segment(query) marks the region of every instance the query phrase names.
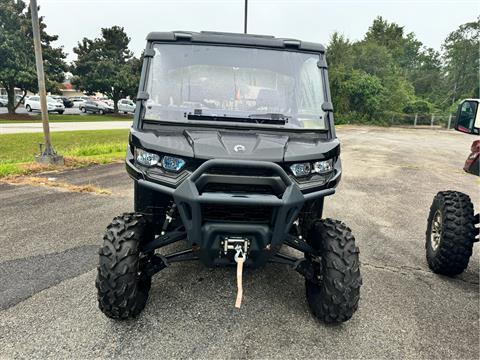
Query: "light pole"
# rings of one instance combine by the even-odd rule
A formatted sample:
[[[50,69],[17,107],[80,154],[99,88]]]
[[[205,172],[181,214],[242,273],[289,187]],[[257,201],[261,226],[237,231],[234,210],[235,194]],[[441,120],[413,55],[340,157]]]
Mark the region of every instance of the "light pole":
[[[244,5],[245,3],[244,12],[244,33],[247,34],[247,23],[248,7],[248,0],[245,0]]]
[[[31,0],[30,5],[32,21],[32,27],[37,75],[40,101],[44,136],[45,143],[44,149],[40,148],[40,154],[35,157],[36,161],[41,163],[54,164],[60,165],[64,163],[63,157],[56,154],[51,144],[49,123],[47,101],[46,95],[45,78],[43,64],[42,52],[40,35],[37,0]]]

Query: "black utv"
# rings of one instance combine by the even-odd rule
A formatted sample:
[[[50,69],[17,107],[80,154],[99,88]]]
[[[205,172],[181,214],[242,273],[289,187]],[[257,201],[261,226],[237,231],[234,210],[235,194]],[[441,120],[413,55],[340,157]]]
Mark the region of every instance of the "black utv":
[[[324,47],[314,43],[268,36],[207,32],[156,32],[148,34],[133,126],[130,132],[126,160],[127,171],[134,181],[134,212],[117,216],[107,228],[101,249],[96,283],[100,310],[115,320],[136,317],[145,307],[153,275],[175,262],[198,259],[208,267],[236,265],[238,286],[237,308],[241,300],[242,267],[260,267],[270,263],[281,263],[293,268],[305,277],[307,302],[313,314],[327,323],[343,322],[351,318],[358,306],[361,282],[359,252],[350,229],[340,221],[322,217],[324,198],[334,193],[341,177],[340,144],[335,132]],[[158,250],[177,241],[184,243],[184,250],[168,253]]]

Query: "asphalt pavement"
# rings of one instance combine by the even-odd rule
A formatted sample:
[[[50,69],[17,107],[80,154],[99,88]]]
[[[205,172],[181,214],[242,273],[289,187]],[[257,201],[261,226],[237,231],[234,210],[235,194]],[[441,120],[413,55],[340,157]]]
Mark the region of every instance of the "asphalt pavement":
[[[97,309],[95,284],[97,251],[104,229],[114,216],[132,209],[132,183],[121,164],[94,167],[44,175],[62,182],[94,185],[111,190],[111,195],[97,195],[33,186],[0,184],[0,358],[72,358],[79,359],[102,358],[122,359],[179,358],[233,359],[254,358],[313,358],[478,359],[480,351],[479,332],[479,248],[476,244],[468,269],[461,275],[453,279],[432,274],[426,265],[424,246],[427,213],[433,197],[440,190],[454,189],[470,194],[478,212],[480,207],[479,178],[461,171],[473,137],[451,131],[342,127],[338,132],[342,145],[343,178],[336,194],[326,199],[325,216],[343,220],[352,228],[361,252],[363,282],[359,309],[350,321],[338,326],[327,326],[313,318],[306,303],[303,278],[294,271],[277,264],[256,270],[247,270],[244,279],[244,301],[241,310],[233,308],[236,290],[234,269],[208,269],[196,262],[175,264],[156,275],[147,307],[138,319],[119,323],[107,318]]]

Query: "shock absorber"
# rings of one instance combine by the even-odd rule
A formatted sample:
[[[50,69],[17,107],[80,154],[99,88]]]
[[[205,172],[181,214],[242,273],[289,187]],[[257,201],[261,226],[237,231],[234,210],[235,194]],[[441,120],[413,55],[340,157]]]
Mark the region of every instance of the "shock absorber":
[[[169,209],[166,213],[165,215],[165,219],[162,227],[161,234],[161,235],[165,235],[166,232],[170,224],[173,220],[174,219],[173,215],[175,214],[176,208],[176,204],[173,202]]]

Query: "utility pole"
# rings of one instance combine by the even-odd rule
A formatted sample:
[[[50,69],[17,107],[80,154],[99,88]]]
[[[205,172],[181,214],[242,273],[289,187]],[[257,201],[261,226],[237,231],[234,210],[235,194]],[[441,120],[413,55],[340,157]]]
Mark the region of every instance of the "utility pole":
[[[244,12],[244,33],[247,34],[247,23],[248,7],[248,0],[245,0],[244,5],[245,3]]]
[[[35,157],[36,161],[41,163],[62,165],[64,161],[63,157],[56,154],[51,144],[49,123],[47,102],[45,80],[41,44],[37,0],[31,0],[30,5],[32,21],[32,27],[37,75],[40,101],[44,138],[45,143],[43,149],[40,146],[40,154]]]

